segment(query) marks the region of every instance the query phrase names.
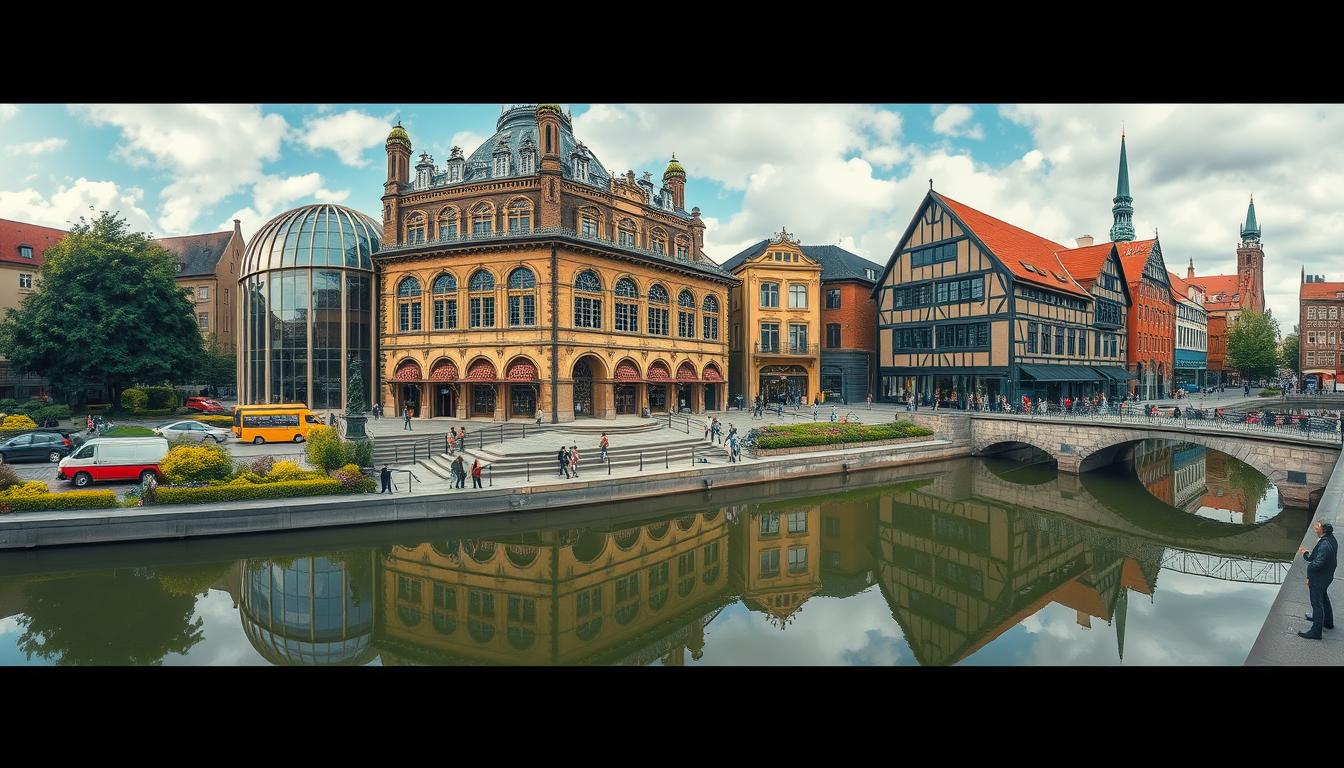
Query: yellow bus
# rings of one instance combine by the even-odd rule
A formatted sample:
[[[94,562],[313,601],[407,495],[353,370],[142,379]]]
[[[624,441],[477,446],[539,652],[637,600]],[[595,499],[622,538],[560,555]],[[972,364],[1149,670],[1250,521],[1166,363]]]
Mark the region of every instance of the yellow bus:
[[[310,428],[321,423],[304,404],[274,404],[270,405],[241,405],[234,408],[232,432],[237,439],[260,445],[267,442],[302,442],[307,438]]]

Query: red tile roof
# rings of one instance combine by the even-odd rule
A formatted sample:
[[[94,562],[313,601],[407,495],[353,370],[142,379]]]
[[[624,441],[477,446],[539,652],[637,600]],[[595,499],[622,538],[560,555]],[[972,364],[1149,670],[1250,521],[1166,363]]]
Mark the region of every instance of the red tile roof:
[[[1169,280],[1173,289],[1179,299],[1191,299],[1190,295],[1190,291],[1192,287],[1203,291],[1202,287],[1196,284],[1192,284],[1181,278],[1176,273],[1168,271]]]
[[[1017,279],[1047,287],[1054,290],[1090,298],[1090,294],[1074,280],[1057,256],[1058,252],[1069,250],[1063,245],[1039,236],[972,208],[934,191],[933,196],[955,214],[963,223],[1012,273]],[[1026,263],[1043,274],[1027,269]]]
[[[1090,288],[1097,278],[1103,266],[1111,251],[1113,243],[1107,242],[1058,252],[1057,256],[1073,277],[1083,285]]]
[[[1240,309],[1239,286],[1239,277],[1235,275],[1213,275],[1211,276],[1197,276],[1186,281],[1204,289],[1206,296],[1205,309],[1212,311]]]
[[[1344,282],[1314,282],[1310,283],[1303,283],[1301,287],[1301,299],[1306,300],[1337,300],[1341,298],[1340,294],[1344,291]]]
[[[66,235],[67,231],[0,218],[0,262],[15,263],[40,267],[44,260],[44,254],[47,248],[56,243]],[[33,247],[33,258],[29,259],[20,256],[19,247],[24,245]]]
[[[1136,287],[1142,277],[1143,269],[1149,258],[1155,239],[1117,243],[1116,245],[1121,264],[1123,274],[1127,283],[1132,287]]]

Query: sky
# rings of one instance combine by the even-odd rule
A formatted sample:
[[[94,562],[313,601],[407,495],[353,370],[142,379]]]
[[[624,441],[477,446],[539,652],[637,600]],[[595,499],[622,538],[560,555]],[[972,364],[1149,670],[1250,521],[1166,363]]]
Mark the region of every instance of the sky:
[[[1344,105],[922,105],[712,104],[572,105],[575,134],[610,171],[651,171],[657,179],[674,151],[688,173],[686,205],[701,208],[708,255],[721,262],[785,227],[805,244],[837,244],[884,265],[932,181],[937,191],[1039,235],[1070,245],[1080,234],[1108,240],[1122,129],[1127,139],[1135,231],[1141,240],[1159,232],[1168,269],[1183,277],[1192,258],[1198,275],[1235,273],[1235,248],[1251,194],[1263,232],[1268,305],[1286,335],[1297,321],[1299,270],[1344,281],[1344,259],[1335,245],[1344,239],[1344,213],[1335,200],[1344,180]],[[455,144],[469,154],[492,134],[502,105],[363,104],[347,105],[0,105],[0,217],[64,228],[91,210],[119,210],[135,229],[163,236],[224,230],[239,218],[245,236],[288,208],[317,201],[346,204],[378,218],[385,171],[383,141],[397,118],[409,132],[417,154],[428,151],[440,166]]]

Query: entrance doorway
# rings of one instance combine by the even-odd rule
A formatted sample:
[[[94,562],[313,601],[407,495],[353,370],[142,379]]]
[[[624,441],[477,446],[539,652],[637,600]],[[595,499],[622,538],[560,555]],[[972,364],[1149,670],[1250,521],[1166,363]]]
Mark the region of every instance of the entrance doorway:
[[[705,384],[705,404],[706,410],[713,411],[718,410],[718,386],[715,384]]]
[[[400,402],[401,406],[409,410],[410,416],[414,418],[419,416],[421,389],[419,384],[404,384],[401,389],[401,395]],[[398,416],[400,416],[401,408],[398,408]]]
[[[510,384],[511,393],[509,418],[517,417],[531,418],[535,415],[537,407],[537,392],[535,385]]]
[[[496,401],[496,391],[494,385],[484,385],[478,384],[472,386],[472,399],[471,416],[494,416]]]
[[[573,370],[573,401],[576,415],[585,416],[594,416],[593,399],[593,373],[590,365],[587,360],[583,359],[576,364]]]
[[[654,412],[663,412],[667,411],[667,387],[663,384],[648,384],[649,411]]]
[[[449,385],[438,385],[436,392],[435,409],[435,415],[439,417],[455,417],[457,405],[457,385],[451,384]]]
[[[683,409],[688,411],[691,410],[691,387],[687,384],[677,384],[677,408],[679,412]]]
[[[636,389],[635,385],[626,385],[615,385],[615,407],[617,415],[632,415],[637,413],[637,404]]]

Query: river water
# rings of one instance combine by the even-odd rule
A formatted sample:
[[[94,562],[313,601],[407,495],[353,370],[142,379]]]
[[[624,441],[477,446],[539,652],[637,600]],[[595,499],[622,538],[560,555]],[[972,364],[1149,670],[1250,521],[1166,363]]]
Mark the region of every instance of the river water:
[[[968,459],[650,500],[639,504],[276,535],[40,550],[0,555],[0,664],[354,664],[991,665],[1241,664],[1254,641],[1309,519],[1305,510],[1280,510],[1276,490],[1258,472],[1230,457],[1197,446],[1158,442],[1137,445],[1128,462],[1080,477],[1059,474],[1046,462]]]

